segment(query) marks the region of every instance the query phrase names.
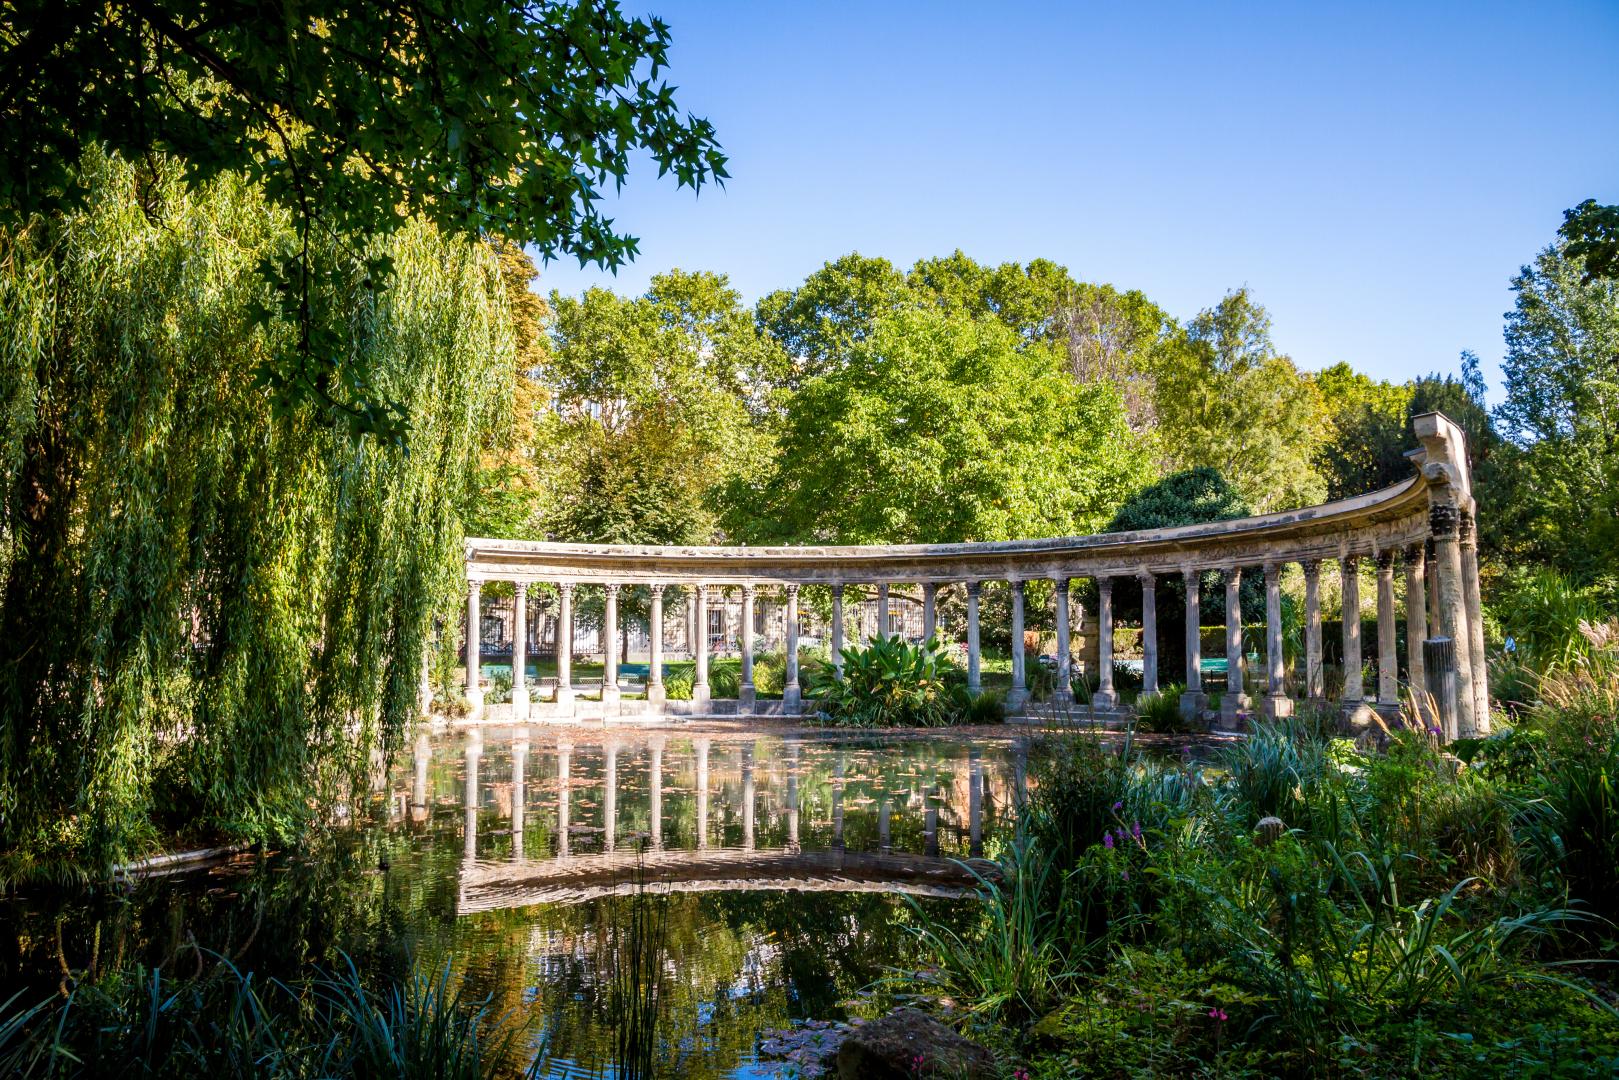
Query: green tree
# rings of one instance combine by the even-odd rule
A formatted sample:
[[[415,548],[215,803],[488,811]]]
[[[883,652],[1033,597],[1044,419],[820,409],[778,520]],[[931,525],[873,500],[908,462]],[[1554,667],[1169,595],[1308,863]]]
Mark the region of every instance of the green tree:
[[[1402,455],[1412,445],[1408,422],[1414,386],[1372,379],[1341,362],[1315,374],[1312,379],[1322,399],[1329,430],[1316,455],[1315,467],[1326,480],[1326,497],[1336,499],[1380,489],[1410,476],[1412,469]]]
[[[293,8],[202,0],[67,4],[25,0],[8,6],[0,34],[0,227],[82,205],[88,186],[78,167],[83,147],[94,145],[134,162],[162,153],[182,163],[192,184],[233,171],[260,185],[269,203],[291,215],[294,227],[283,244],[260,254],[282,310],[301,331],[259,371],[283,403],[311,398],[364,429],[400,435],[399,404],[379,393],[378,377],[311,311],[325,275],[348,273],[312,256],[334,236],[366,251],[366,270],[379,282],[391,269],[387,254],[365,243],[424,219],[446,234],[474,237],[492,233],[533,246],[541,255],[566,254],[614,268],[636,253],[636,239],[617,231],[599,208],[603,190],[623,182],[634,154],[643,151],[684,186],[725,178],[725,161],[707,121],[682,114],[663,78],[671,36],[664,22],[625,18],[615,0],[444,3],[432,0],[404,7],[311,0]]]
[[[782,427],[780,454],[764,481],[732,494],[732,534],[752,541],[939,542],[1076,534],[1094,531],[1150,473],[1150,462],[1126,424],[1118,395],[1106,385],[1081,386],[1067,375],[1054,348],[1028,346],[1001,322],[933,309],[905,309],[875,322],[869,335],[850,349],[843,364],[806,382],[794,397]]]
[[[1581,260],[1584,279],[1588,282],[1596,278],[1619,279],[1619,205],[1603,205],[1590,198],[1566,212],[1559,232],[1566,244],[1565,253],[1568,258]]]
[[[795,387],[805,380],[828,371],[843,362],[850,349],[868,337],[876,320],[917,302],[903,275],[886,259],[866,257],[854,252],[828,263],[810,275],[797,289],[772,291],[757,303],[756,315],[759,326],[783,348],[793,363],[783,382]]]
[[[1271,343],[1269,314],[1243,288],[1228,294],[1217,306],[1200,313],[1187,325],[1184,344],[1162,367],[1154,386],[1154,408],[1165,457],[1173,468],[1217,467],[1259,513],[1318,503],[1325,497],[1326,483],[1314,466],[1315,451],[1326,427],[1319,392]]]
[[[1505,398],[1493,416],[1510,447],[1505,466],[1512,475],[1507,542],[1516,558],[1548,562],[1584,583],[1616,572],[1615,549],[1619,528],[1619,384],[1614,373],[1619,353],[1619,282],[1599,277],[1588,279],[1582,261],[1555,247],[1546,249],[1512,281],[1516,304],[1506,317],[1507,352],[1503,362]]]
[[[158,825],[189,834],[287,838],[364,773],[368,756],[416,718],[419,675],[435,616],[449,619],[460,606],[463,514],[477,461],[508,404],[514,349],[497,260],[486,246],[449,238],[420,223],[372,245],[397,268],[386,288],[374,289],[343,244],[323,245],[314,257],[343,288],[317,293],[313,313],[373,370],[377,387],[404,406],[415,448],[408,456],[316,422],[308,410],[276,415],[251,380],[255,364],[300,331],[289,319],[256,325],[246,310],[264,288],[257,261],[290,241],[288,219],[236,174],[188,184],[179,165],[161,160],[136,166],[92,153],[82,163],[86,206],[9,234],[0,272],[0,652],[0,847],[25,871],[39,856],[64,852],[103,867],[154,841]]]
[[[1105,531],[1126,532],[1210,523],[1249,516],[1253,512],[1241,493],[1214,468],[1200,467],[1171,474],[1135,493],[1117,512]],[[1178,574],[1157,581],[1156,610],[1160,651],[1160,682],[1183,681],[1185,668],[1186,593],[1185,580]],[[1220,625],[1225,619],[1223,577],[1214,570],[1200,574],[1200,621],[1203,626]],[[1122,621],[1140,620],[1142,598],[1138,582],[1120,578],[1115,585],[1115,616]],[[1246,574],[1240,588],[1245,622],[1263,619],[1264,606],[1263,581],[1258,575]]]
[[[766,416],[769,390],[787,364],[779,348],[760,331],[723,275],[675,272],[655,277],[646,296],[626,299],[596,288],[576,299],[555,294],[554,352],[546,375],[555,403],[537,428],[534,452],[542,457],[556,495],[556,510],[544,530],[557,539],[620,543],[695,543],[718,539],[719,494],[732,482],[751,478],[762,466],[770,446]]]

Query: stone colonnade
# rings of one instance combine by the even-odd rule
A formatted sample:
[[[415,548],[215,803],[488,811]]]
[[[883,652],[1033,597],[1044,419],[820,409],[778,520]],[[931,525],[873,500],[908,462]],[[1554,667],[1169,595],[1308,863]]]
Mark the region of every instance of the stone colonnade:
[[[1369,722],[1371,709],[1395,712],[1401,705],[1395,579],[1397,565],[1405,574],[1406,697],[1424,718],[1430,715],[1423,645],[1431,636],[1450,639],[1456,659],[1454,710],[1431,718],[1449,738],[1488,730],[1488,711],[1472,500],[1464,436],[1450,419],[1434,412],[1413,418],[1419,448],[1408,453],[1417,475],[1389,489],[1316,507],[1204,525],[1085,537],[970,544],[821,547],[649,547],[468,540],[469,626],[476,627],[481,581],[507,578],[516,587],[513,718],[531,716],[521,661],[528,583],[553,581],[559,590],[558,683],[552,706],[581,716],[569,669],[573,590],[581,583],[605,587],[605,662],[601,699],[586,708],[608,718],[636,713],[799,711],[802,697],[798,666],[798,603],[804,585],[825,586],[832,596],[831,653],[841,671],[844,590],[851,585],[876,585],[881,633],[892,585],[921,585],[924,635],[935,632],[939,587],[957,584],[965,587],[968,684],[981,689],[980,603],[985,582],[1008,583],[1012,634],[1010,710],[1022,710],[1028,696],[1023,636],[1028,581],[1052,581],[1058,669],[1055,708],[1072,705],[1070,582],[1090,578],[1098,595],[1098,672],[1090,706],[1106,710],[1118,705],[1112,653],[1113,586],[1119,579],[1137,578],[1142,588],[1143,690],[1158,689],[1157,584],[1161,578],[1181,578],[1187,599],[1183,710],[1200,714],[1208,703],[1201,666],[1200,587],[1206,574],[1219,572],[1225,589],[1227,675],[1220,714],[1230,724],[1253,708],[1243,671],[1240,590],[1244,571],[1263,575],[1265,600],[1263,694],[1257,708],[1270,716],[1287,716],[1295,707],[1286,689],[1280,577],[1287,564],[1301,566],[1305,589],[1301,690],[1308,701],[1325,701],[1320,583],[1324,563],[1335,563],[1343,596],[1343,685],[1338,704],[1352,723]],[[741,690],[727,708],[710,698],[707,633],[699,633],[691,703],[667,701],[662,674],[662,596],[670,584],[695,590],[697,627],[707,629],[706,605],[725,590],[740,588],[743,608]],[[618,591],[625,585],[647,586],[651,595],[651,660],[645,703],[624,701],[618,683]],[[781,704],[759,702],[753,680],[753,602],[760,588],[780,589],[786,596],[786,674]],[[1370,644],[1360,640],[1360,561],[1376,563],[1376,637]],[[468,635],[467,698],[481,706],[475,632]],[[1368,647],[1378,662],[1370,699],[1361,672]]]

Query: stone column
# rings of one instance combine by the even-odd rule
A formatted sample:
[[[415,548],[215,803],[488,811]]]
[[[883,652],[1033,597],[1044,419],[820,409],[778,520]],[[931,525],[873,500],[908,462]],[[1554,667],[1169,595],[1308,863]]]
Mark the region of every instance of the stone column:
[[[1022,708],[1028,699],[1024,634],[1025,610],[1025,583],[1021,580],[1013,580],[1009,583],[1010,591],[1011,647],[1012,686],[1006,701],[1008,711],[1015,711]]]
[[[754,710],[757,695],[754,680],[754,641],[755,591],[753,585],[743,585],[741,589],[741,679],[739,688],[738,711],[745,714]]]
[[[972,581],[967,583],[967,597],[968,625],[967,629],[968,661],[968,689],[970,693],[976,694],[982,691],[979,611],[982,586],[982,581]]]
[[[654,583],[649,588],[650,597],[649,616],[649,663],[646,694],[649,705],[659,712],[666,698],[663,676],[663,599],[665,587],[662,583]]]
[[[1139,575],[1142,591],[1143,675],[1143,695],[1155,693],[1159,690],[1158,677],[1159,656],[1156,620],[1156,578],[1151,571],[1143,571]]]
[[[1280,566],[1272,561],[1263,564],[1266,595],[1266,638],[1267,690],[1265,702],[1266,715],[1273,719],[1292,715],[1292,700],[1286,694],[1280,585]]]
[[[697,655],[697,621],[698,593],[702,587],[698,586],[686,585],[685,642],[688,657],[694,661]]]
[[[786,587],[786,650],[783,695],[783,710],[790,713],[797,712],[801,705],[801,694],[799,682],[799,644],[798,605],[799,585],[791,584]]]
[[[558,586],[559,608],[556,641],[557,684],[555,699],[558,705],[570,704],[575,700],[571,679],[571,663],[573,648],[573,614],[572,603],[575,587],[572,583],[564,582]]]
[[[1437,636],[1440,619],[1440,605],[1438,587],[1437,555],[1435,543],[1431,536],[1425,543],[1425,566],[1427,586],[1428,621],[1430,625],[1430,632]]]
[[[877,584],[877,636],[881,639],[887,639],[892,635],[890,611],[890,586],[887,582]]]
[[[1200,584],[1200,570],[1189,566],[1181,568],[1186,590],[1185,617],[1186,688],[1181,699],[1181,711],[1184,716],[1195,719],[1201,715],[1208,700],[1201,687]]]
[[[934,583],[928,583],[923,585],[923,627],[922,631],[924,640],[934,639],[937,633],[937,594],[939,586]]]
[[[601,696],[604,712],[616,713],[616,708],[622,697],[617,681],[618,663],[618,627],[617,608],[620,585],[608,582],[604,587],[605,602],[604,606],[603,635],[604,672]]]
[[[1351,729],[1361,729],[1370,723],[1370,709],[1365,705],[1363,688],[1358,556],[1346,555],[1340,559],[1342,591],[1343,687],[1340,705],[1343,716]]]
[[[838,679],[843,677],[844,660],[842,654],[844,646],[844,584],[838,583],[831,586],[832,605],[831,620],[831,660]]]
[[[528,720],[530,699],[526,682],[527,608],[527,582],[514,582],[514,631],[512,665],[512,683],[511,698],[513,720],[520,723]]]
[[[1113,652],[1112,579],[1107,577],[1096,578],[1099,599],[1097,632],[1098,642],[1098,688],[1093,698],[1093,707],[1101,709],[1110,709],[1117,705],[1117,695],[1114,688]]]
[[[434,651],[433,643],[430,639],[424,645],[418,692],[418,701],[419,713],[423,716],[429,716],[432,712],[434,696],[431,674]]]
[[[1464,602],[1469,633],[1469,650],[1474,700],[1474,719],[1477,735],[1489,735],[1492,729],[1490,713],[1487,668],[1478,565],[1476,525],[1473,513],[1469,509],[1461,512],[1459,527],[1459,537],[1462,565]]]
[[[481,626],[481,581],[473,580],[469,582],[465,660],[466,675],[465,684],[465,695],[474,714],[481,711],[483,703],[480,666]]]
[[[1240,721],[1239,714],[1248,714],[1253,703],[1245,692],[1240,591],[1242,571],[1240,567],[1231,566],[1225,572],[1226,641],[1225,646],[1227,669],[1226,691],[1222,699],[1221,720],[1226,727],[1235,727]]]
[[[1408,695],[1414,711],[1425,727],[1431,719],[1428,701],[1423,644],[1428,635],[1425,543],[1413,543],[1403,553],[1406,582],[1405,610],[1407,635]]]
[[[1319,559],[1305,559],[1302,564],[1305,581],[1305,601],[1306,613],[1305,636],[1305,691],[1307,700],[1318,703],[1324,700],[1323,646],[1319,586]]]
[[[695,588],[695,622],[696,626],[694,664],[694,679],[692,695],[694,705],[706,706],[711,699],[708,678],[708,588],[699,584]]]
[[[1437,502],[1430,509],[1430,524],[1434,538],[1437,569],[1438,615],[1440,635],[1452,639],[1455,651],[1457,698],[1456,717],[1445,725],[1445,739],[1468,738],[1477,736],[1476,697],[1471,659],[1471,635],[1467,619],[1463,560],[1459,543],[1460,512],[1456,506]]]
[[[1069,595],[1070,581],[1065,575],[1055,581],[1054,596],[1054,609],[1056,625],[1057,671],[1056,688],[1053,695],[1053,706],[1066,707],[1073,703],[1072,678],[1072,658],[1070,624]]]
[[[1399,706],[1398,687],[1397,630],[1394,593],[1393,550],[1389,549],[1377,553],[1377,601],[1378,670],[1376,707],[1379,713],[1387,718],[1397,717]]]

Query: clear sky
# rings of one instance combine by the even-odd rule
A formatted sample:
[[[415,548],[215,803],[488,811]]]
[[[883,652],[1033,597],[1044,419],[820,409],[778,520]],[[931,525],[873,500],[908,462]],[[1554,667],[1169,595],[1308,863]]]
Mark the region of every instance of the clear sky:
[[[1182,320],[1244,283],[1272,313],[1276,343],[1306,369],[1343,361],[1386,379],[1456,369],[1460,349],[1479,352],[1494,398],[1510,276],[1553,238],[1564,209],[1587,197],[1619,203],[1619,2],[1416,5],[1080,3],[1068,4],[733,3],[624,0],[626,11],[661,15],[672,27],[671,79],[685,108],[712,119],[732,164],[728,186],[695,196],[641,168],[609,212],[641,241],[641,257],[616,276],[561,261],[544,268],[542,287],[576,291],[594,283],[639,293],[651,275],[671,267],[725,272],[749,302],[854,249],[901,265],[959,248],[982,262],[1052,258],[1079,278],[1139,289]]]

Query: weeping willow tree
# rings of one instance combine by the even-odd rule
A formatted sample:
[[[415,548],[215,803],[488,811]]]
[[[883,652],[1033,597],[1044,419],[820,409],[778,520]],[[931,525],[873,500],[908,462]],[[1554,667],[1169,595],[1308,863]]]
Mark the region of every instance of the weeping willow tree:
[[[188,187],[176,167],[86,156],[91,195],[83,210],[0,235],[0,704],[0,844],[16,873],[49,856],[101,867],[178,831],[270,839],[292,835],[315,808],[341,791],[416,713],[421,664],[435,619],[452,615],[461,576],[461,519],[479,454],[507,409],[514,354],[505,298],[494,254],[416,225],[363,252],[331,244],[315,253],[324,270],[311,315],[324,346],[349,353],[374,382],[336,393],[381,393],[408,409],[408,449],[355,437],[309,410],[273,411],[259,377],[270,359],[297,346],[292,321],[252,319],[251,311],[276,308],[258,266],[295,243],[290,221],[236,176]],[[364,266],[382,254],[395,270],[381,289],[367,278]]]

